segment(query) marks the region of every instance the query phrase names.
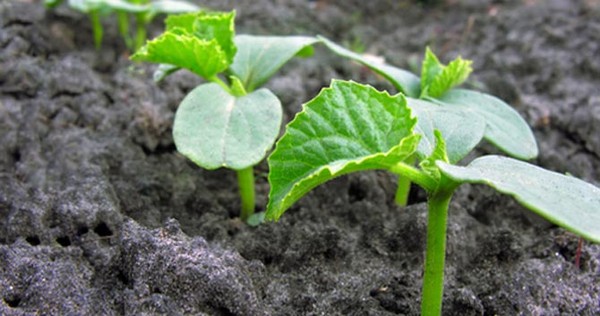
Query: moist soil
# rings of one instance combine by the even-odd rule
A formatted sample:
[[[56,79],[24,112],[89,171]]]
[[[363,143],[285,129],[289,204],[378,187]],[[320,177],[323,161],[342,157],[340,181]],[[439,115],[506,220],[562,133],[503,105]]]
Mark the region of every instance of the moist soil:
[[[396,179],[386,172],[372,171],[341,177],[317,188],[291,208],[279,222],[250,227],[240,222],[235,173],[229,170],[204,171],[177,153],[171,135],[174,112],[185,94],[202,81],[184,70],[157,84],[152,81],[153,65],[131,63],[111,18],[104,20],[106,28],[102,49],[95,50],[87,17],[64,6],[49,11],[38,1],[2,0],[0,10],[0,315],[415,315],[419,313],[426,221],[424,194],[414,187],[409,207],[397,207],[393,201]],[[446,62],[459,55],[474,61],[475,72],[466,86],[486,91],[507,101],[528,120],[538,140],[541,154],[534,162],[546,168],[567,173],[600,184],[600,3],[594,0],[442,1],[432,4],[403,1],[214,1],[198,3],[211,9],[237,9],[237,33],[291,35],[321,35],[379,56],[402,68],[417,70],[427,44]],[[584,242],[579,267],[574,264],[579,238],[531,214],[513,200],[481,185],[462,185],[452,201],[449,219],[447,259],[443,315],[600,315],[600,246]],[[312,58],[292,61],[267,84],[283,102],[286,122],[334,78],[350,79],[393,91],[390,86],[366,70],[319,47]],[[257,211],[263,210],[267,200],[266,162],[257,166]],[[498,152],[488,144],[482,144],[466,161],[483,154]],[[149,33],[156,36],[163,28],[159,17]]]

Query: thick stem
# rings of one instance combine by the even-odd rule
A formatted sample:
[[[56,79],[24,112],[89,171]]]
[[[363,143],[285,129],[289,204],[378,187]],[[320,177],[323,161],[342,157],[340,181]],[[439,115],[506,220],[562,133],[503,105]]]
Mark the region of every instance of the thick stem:
[[[428,201],[428,209],[427,242],[426,250],[425,269],[422,291],[421,315],[426,316],[437,316],[441,315],[442,302],[443,296],[446,237],[448,208],[452,195],[453,190],[432,193]]]
[[[92,10],[89,14],[92,24],[92,28],[94,37],[94,41],[96,49],[100,49],[101,44],[103,35],[103,30],[102,25],[100,19],[100,15],[98,11],[96,10]]]
[[[246,222],[249,217],[254,213],[255,205],[255,199],[254,178],[253,167],[249,167],[241,170],[237,170],[238,182],[239,189],[241,200],[241,212],[240,217],[242,221]]]

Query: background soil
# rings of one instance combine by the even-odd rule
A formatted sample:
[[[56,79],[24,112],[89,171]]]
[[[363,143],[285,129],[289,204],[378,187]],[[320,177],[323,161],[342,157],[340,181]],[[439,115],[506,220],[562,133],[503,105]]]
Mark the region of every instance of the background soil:
[[[0,9],[0,315],[418,315],[425,236],[426,212],[421,192],[413,192],[413,204],[403,209],[393,204],[395,179],[385,172],[368,172],[339,178],[315,190],[286,213],[279,222],[250,228],[236,220],[239,208],[235,175],[229,170],[203,171],[176,153],[171,134],[173,116],[180,99],[201,81],[182,71],[157,85],[150,80],[154,66],[132,64],[109,19],[102,50],[95,51],[87,18],[64,7],[47,12],[38,1],[1,1]],[[214,9],[237,9],[237,33],[323,35],[345,44],[363,43],[368,52],[384,56],[390,63],[410,69],[419,64],[425,45],[430,45],[445,62],[459,54],[474,61],[475,72],[467,86],[483,89],[511,103],[532,125],[542,152],[536,162],[546,168],[569,173],[598,185],[600,181],[600,10],[598,1],[547,0],[501,1],[447,1],[431,7],[408,1],[214,1],[200,3]],[[484,186],[461,186],[450,207],[444,315],[600,315],[600,245],[584,244],[580,269],[573,264],[578,238],[531,215],[509,198],[500,195]],[[282,100],[288,120],[332,78],[354,79],[384,89],[391,88],[378,78],[320,48],[312,59],[295,60],[267,84]],[[265,205],[268,191],[266,163],[258,166],[258,209]],[[473,156],[496,152],[491,146],[483,144]],[[163,27],[157,21],[151,33],[158,34]]]

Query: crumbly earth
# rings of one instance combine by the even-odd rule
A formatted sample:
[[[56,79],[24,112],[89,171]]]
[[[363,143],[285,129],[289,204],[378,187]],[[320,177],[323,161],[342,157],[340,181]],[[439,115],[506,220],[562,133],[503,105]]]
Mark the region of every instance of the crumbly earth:
[[[204,171],[177,154],[171,135],[174,111],[185,94],[202,81],[183,71],[156,85],[150,78],[155,66],[132,64],[112,22],[108,19],[102,50],[94,50],[88,18],[63,6],[48,12],[38,0],[2,0],[0,6],[0,315],[414,315],[419,313],[426,217],[422,191],[412,192],[412,205],[404,208],[393,205],[395,178],[384,172],[368,172],[342,177],[316,189],[290,209],[279,222],[249,228],[236,219],[239,211],[235,174],[229,170]],[[438,1],[434,7],[411,1],[214,1],[201,1],[206,8],[237,9],[238,33],[323,35],[347,45],[364,46],[367,52],[384,56],[388,62],[410,70],[419,65],[424,46],[429,45],[446,61],[458,55],[474,60],[475,72],[467,86],[485,90],[513,104],[534,129],[541,152],[535,163],[600,184],[600,3],[595,0]],[[482,186],[465,185],[458,190],[450,210],[444,305],[444,315],[600,315],[600,246],[584,242],[579,269],[574,263],[579,238],[536,217],[512,200]],[[267,84],[283,101],[287,121],[332,78],[352,79],[390,90],[378,77],[320,48],[314,57],[289,64]],[[258,209],[263,209],[267,198],[266,165],[258,165]],[[483,144],[473,156],[497,152],[492,146]],[[157,21],[150,33],[156,35],[163,27]]]

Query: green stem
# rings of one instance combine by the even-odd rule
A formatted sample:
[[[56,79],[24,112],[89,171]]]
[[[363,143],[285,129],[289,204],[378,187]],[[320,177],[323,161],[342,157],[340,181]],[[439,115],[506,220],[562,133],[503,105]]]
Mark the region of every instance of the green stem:
[[[134,49],[132,39],[130,34],[129,33],[129,18],[126,12],[118,12],[117,14],[118,22],[118,26],[119,32],[121,35],[128,49]]]
[[[423,188],[428,192],[433,192],[437,187],[437,181],[432,178],[422,171],[404,162],[400,162],[388,169],[392,172],[404,177],[410,181],[414,182]]]
[[[136,33],[134,47],[134,51],[138,50],[144,45],[147,38],[146,23],[146,19],[144,14],[139,12],[136,16]]]
[[[411,183],[412,183],[410,179],[402,175],[398,176],[398,183],[395,197],[395,201],[397,205],[402,206],[406,206],[408,202],[409,192],[410,194]],[[407,159],[406,162],[407,164],[412,165],[414,164],[415,160],[414,156]]]
[[[92,10],[89,14],[92,24],[92,28],[94,37],[94,41],[96,49],[100,49],[101,44],[103,35],[103,30],[102,25],[100,19],[100,15],[98,11],[96,10]]]
[[[249,217],[254,213],[255,205],[254,177],[253,167],[249,167],[241,170],[237,170],[238,182],[241,200],[241,212],[240,217],[242,221],[246,222]]]
[[[231,94],[232,92],[230,87],[222,80],[216,75],[212,76],[214,77],[208,78],[207,79],[207,80],[218,84],[220,86],[226,91]]]
[[[443,296],[446,238],[448,207],[452,196],[453,190],[447,191],[435,192],[429,197],[428,204],[427,244],[426,248],[425,271],[422,290],[421,315],[426,316],[437,316],[441,315],[442,302]]]

